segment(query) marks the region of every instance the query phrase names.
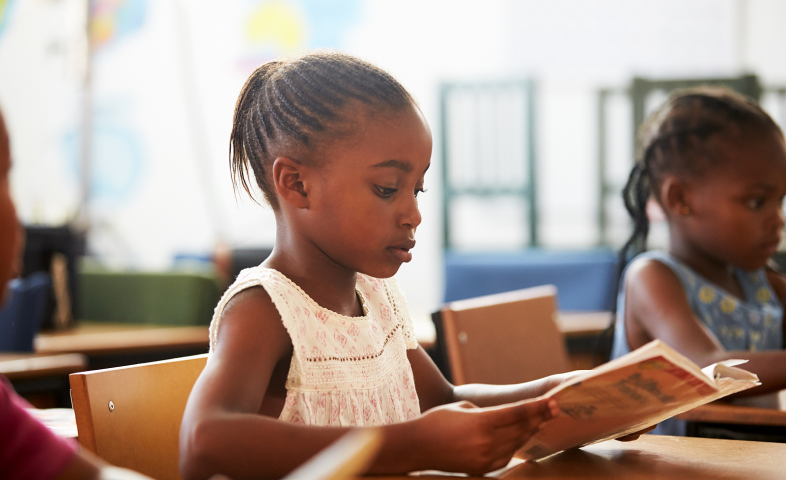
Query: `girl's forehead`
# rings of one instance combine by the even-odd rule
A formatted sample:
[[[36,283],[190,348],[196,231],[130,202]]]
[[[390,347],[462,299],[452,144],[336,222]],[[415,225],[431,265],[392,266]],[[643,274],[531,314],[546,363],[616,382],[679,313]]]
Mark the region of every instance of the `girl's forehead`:
[[[699,176],[708,182],[717,179],[740,185],[747,183],[778,183],[786,182],[786,146],[781,135],[757,135],[749,137],[727,138],[718,137],[710,141],[709,154],[715,159],[703,171]]]
[[[412,106],[404,109],[392,112],[380,112],[368,111],[358,114],[353,120],[352,131],[344,141],[334,142],[333,146],[336,152],[347,153],[359,151],[366,151],[369,162],[379,156],[402,155],[406,157],[421,157],[427,152],[430,159],[432,138],[429,127],[423,116],[416,107]]]

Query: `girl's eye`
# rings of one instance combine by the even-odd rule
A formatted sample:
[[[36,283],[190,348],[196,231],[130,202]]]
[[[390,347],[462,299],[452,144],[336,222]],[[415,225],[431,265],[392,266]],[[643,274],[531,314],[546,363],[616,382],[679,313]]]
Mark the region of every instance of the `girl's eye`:
[[[414,194],[417,199],[419,193],[426,193],[428,190],[424,188],[416,188]]]
[[[756,197],[758,198],[750,199],[748,202],[748,206],[753,210],[757,210],[761,208],[765,203],[765,198],[763,197]]]
[[[392,196],[393,194],[397,192],[397,189],[393,188],[389,188],[380,186],[375,186],[377,190],[379,195],[384,198],[388,198]]]

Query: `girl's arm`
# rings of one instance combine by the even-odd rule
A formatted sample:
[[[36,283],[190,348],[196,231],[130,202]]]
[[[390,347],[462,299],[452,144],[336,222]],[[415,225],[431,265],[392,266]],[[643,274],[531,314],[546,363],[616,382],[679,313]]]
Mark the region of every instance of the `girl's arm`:
[[[632,263],[625,280],[626,295],[625,316],[627,340],[631,348],[636,348],[655,338],[660,339],[701,367],[727,359],[745,359],[750,360],[743,367],[759,376],[762,385],[742,392],[736,396],[758,395],[786,388],[786,369],[782,368],[786,361],[786,351],[749,352],[745,351],[725,351],[713,333],[709,331],[693,313],[680,281],[668,267],[657,261],[646,260]]]
[[[786,278],[779,271],[772,268],[767,268],[766,272],[768,280],[780,302],[782,307],[786,308]],[[783,340],[783,345],[786,349],[786,328],[782,328]]]
[[[240,292],[228,304],[222,315],[217,346],[192,390],[184,415],[180,432],[181,472],[184,478],[202,479],[220,473],[236,479],[265,477],[280,478],[347,432],[347,428],[298,426],[259,413],[267,410],[266,395],[277,366],[284,362],[288,369],[292,346],[279,314],[266,291],[259,286]],[[465,402],[434,409],[415,420],[381,427],[384,444],[370,470],[374,473],[404,473],[415,470],[434,469],[478,474],[504,467],[515,451],[553,414],[545,401],[532,401],[481,410]]]
[[[419,347],[408,351],[408,356],[412,368],[421,408],[425,412],[435,407],[457,401],[468,402],[476,406],[486,407],[524,401],[540,396],[575,375],[585,372],[577,371],[554,375],[526,383],[509,385],[470,384],[454,386],[448,382],[425,351]],[[656,427],[652,426],[617,439],[621,441],[629,441],[636,440],[640,435],[652,430]],[[557,415],[559,411],[558,405],[552,400],[549,405],[553,415]]]
[[[412,368],[421,408],[424,412],[436,406],[459,401],[467,401],[481,407],[486,407],[516,402],[537,397],[545,393],[566,379],[581,372],[571,372],[563,374],[554,375],[526,383],[509,385],[468,384],[459,386],[454,386],[448,382],[422,347],[416,349],[408,350],[408,357]]]

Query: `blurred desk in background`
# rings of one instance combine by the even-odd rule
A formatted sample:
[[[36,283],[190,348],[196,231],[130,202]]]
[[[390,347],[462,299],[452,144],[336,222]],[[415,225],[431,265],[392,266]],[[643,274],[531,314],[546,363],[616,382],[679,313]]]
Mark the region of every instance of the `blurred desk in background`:
[[[88,357],[88,369],[109,368],[119,366],[161,360],[183,356],[207,353],[209,344],[208,326],[184,326],[178,327],[149,325],[93,323],[82,321],[74,328],[64,331],[39,333],[34,341],[35,351],[40,354],[80,353]]]
[[[689,436],[738,440],[747,440],[786,443],[786,411],[776,408],[762,408],[738,405],[724,401],[719,401],[701,406],[677,416],[677,418],[687,421],[687,432]]]
[[[39,408],[70,407],[70,388],[68,378],[68,374],[85,370],[88,363],[86,356],[78,353],[60,354],[11,353],[0,353],[0,374],[4,375],[11,383],[15,391],[33,405]]]
[[[677,418],[694,422],[749,425],[759,425],[784,427],[784,433],[786,433],[786,411],[773,409],[742,406],[726,403],[714,402],[696,408],[677,416]]]
[[[25,380],[50,376],[65,375],[84,370],[87,365],[87,359],[85,355],[79,354],[57,354],[19,353],[0,353],[0,373],[12,381],[19,380]]]
[[[576,370],[585,370],[594,368],[606,362],[603,343],[604,339],[603,334],[613,321],[613,314],[609,311],[578,312],[574,311],[560,311],[556,320],[558,327],[563,334],[572,368]]]

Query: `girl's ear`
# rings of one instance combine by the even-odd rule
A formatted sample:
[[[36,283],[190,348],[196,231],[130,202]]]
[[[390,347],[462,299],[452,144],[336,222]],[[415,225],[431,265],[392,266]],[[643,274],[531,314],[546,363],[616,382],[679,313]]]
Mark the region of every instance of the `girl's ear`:
[[[303,173],[304,166],[287,157],[279,157],[274,160],[273,167],[273,184],[280,198],[299,209],[305,209],[309,208],[309,200],[303,179]]]
[[[673,219],[690,214],[691,211],[689,186],[684,182],[673,176],[667,176],[662,183],[660,191],[660,196],[663,208],[668,217]]]

